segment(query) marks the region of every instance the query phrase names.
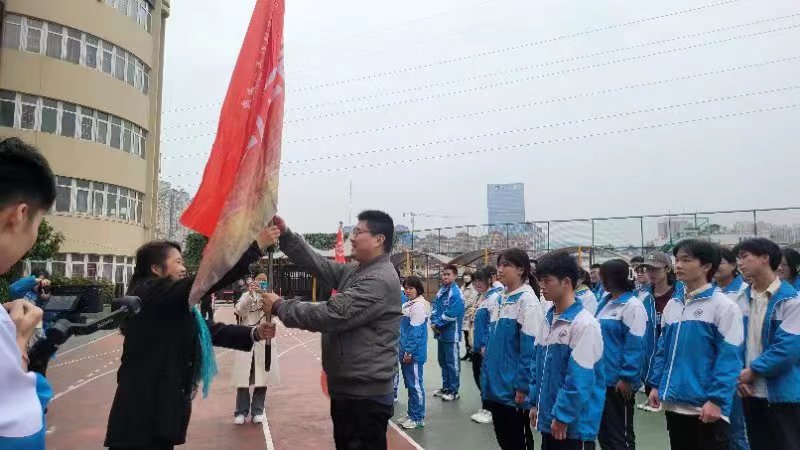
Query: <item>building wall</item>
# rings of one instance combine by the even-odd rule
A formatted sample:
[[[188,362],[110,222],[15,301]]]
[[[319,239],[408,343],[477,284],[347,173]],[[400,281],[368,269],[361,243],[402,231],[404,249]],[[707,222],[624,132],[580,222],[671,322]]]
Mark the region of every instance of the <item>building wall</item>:
[[[111,264],[105,272],[129,273],[132,256],[140,245],[155,236],[158,193],[159,148],[164,25],[169,14],[169,3],[165,0],[34,0],[6,0],[3,21],[3,47],[0,53],[0,137],[16,136],[38,147],[47,158],[58,179],[59,199],[47,219],[66,239],[57,258],[59,275],[72,275],[72,263],[80,260],[84,266],[75,268],[75,276],[104,276],[103,263]],[[127,276],[113,274],[113,282],[126,282]],[[100,62],[113,64],[112,73],[107,73]],[[75,122],[71,122],[73,109],[77,109]],[[57,117],[57,130],[49,125]],[[129,5],[124,14],[119,5]],[[41,46],[35,51],[38,34]],[[20,44],[15,46],[18,28]],[[80,56],[72,62],[78,47]],[[70,135],[72,124],[78,128]]]
[[[510,223],[525,222],[524,187],[524,183],[514,183],[512,184],[491,184],[487,185],[488,224]]]
[[[172,187],[170,183],[162,181],[159,184],[158,209],[158,217],[155,236],[158,239],[174,241],[179,243],[185,248],[187,236],[191,231],[180,223],[180,217],[189,205],[191,203],[192,197],[189,193],[181,189]]]

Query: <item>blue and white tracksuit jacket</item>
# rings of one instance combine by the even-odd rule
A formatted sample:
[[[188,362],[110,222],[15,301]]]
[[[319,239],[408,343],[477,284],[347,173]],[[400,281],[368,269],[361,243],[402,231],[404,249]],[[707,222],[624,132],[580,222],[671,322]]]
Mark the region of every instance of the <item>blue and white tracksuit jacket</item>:
[[[604,345],[603,358],[606,385],[613,388],[621,379],[631,384],[635,391],[641,386],[644,360],[644,337],[647,325],[647,313],[641,301],[631,292],[627,292],[614,300],[609,292],[601,301],[598,307],[597,319],[601,327]]]
[[[442,342],[452,343],[456,343],[460,342],[462,335],[462,330],[465,307],[463,296],[460,289],[455,283],[440,288],[432,305],[431,322],[439,331],[436,339]]]
[[[522,405],[514,403],[516,391],[528,394],[532,378],[533,380],[535,344],[544,324],[544,313],[542,305],[530,285],[525,284],[511,293],[506,292],[502,293],[500,305],[493,310],[490,323],[490,331],[481,373],[482,399],[517,408],[531,409],[531,397],[527,395]]]
[[[593,316],[597,313],[598,300],[593,293],[587,286],[583,286],[575,291],[576,299],[582,303],[585,310]]]
[[[551,425],[553,418],[567,425],[567,438],[584,441],[594,441],[597,437],[604,405],[606,390],[603,359],[604,345],[600,324],[584,307],[581,302],[577,301],[554,321],[554,307],[548,311],[540,339],[536,342],[535,374],[532,379],[529,394],[538,410],[538,430],[543,433],[551,433]]]
[[[41,375],[33,372],[23,372],[21,364],[21,355],[16,343],[16,328],[5,309],[0,307],[0,364],[0,450],[44,450],[46,427],[44,411],[53,393],[48,381]]]
[[[800,403],[800,299],[796,290],[787,281],[782,281],[779,289],[770,297],[765,316],[761,337],[763,350],[761,355],[751,362],[750,367],[752,371],[758,375],[766,378],[768,401],[772,403]],[[747,287],[746,292],[747,298],[751,299],[751,287]]]
[[[401,369],[403,374],[404,383],[409,395],[408,408],[408,417],[415,421],[423,421],[425,416],[425,393],[423,377],[423,368],[427,358],[428,324],[428,302],[420,296],[413,300],[407,301],[402,305],[402,314],[399,345],[401,362],[405,354],[410,354],[412,359],[410,363],[401,363]]]
[[[684,410],[688,407],[699,414],[700,409],[708,400],[720,407],[724,418],[729,417],[732,401],[742,364],[741,349],[744,334],[741,308],[715,287],[709,284],[703,292],[688,301],[685,287],[680,289],[665,307],[662,316],[662,331],[648,384],[658,389],[659,398],[668,411],[670,405],[678,405]]]
[[[478,304],[475,315],[473,329],[473,351],[479,353],[485,347],[489,339],[490,325],[493,310],[499,308],[501,301],[501,295],[504,288],[498,287],[493,287],[483,294]]]
[[[647,324],[644,336],[644,347],[642,377],[642,382],[645,383],[650,373],[650,369],[652,365],[657,346],[658,337],[657,333],[658,323],[658,318],[655,303],[655,299],[652,293],[652,286],[645,285],[640,287],[636,294],[638,299],[641,301],[647,313]]]
[[[746,425],[743,408],[742,399],[736,394],[734,394],[731,410],[730,418],[730,450],[750,450],[746,435]],[[748,284],[744,282],[742,276],[738,275],[724,288],[718,288],[739,306],[743,317],[744,335],[747,335],[749,308],[746,291]],[[741,345],[741,352],[742,360],[745,361],[745,346]]]

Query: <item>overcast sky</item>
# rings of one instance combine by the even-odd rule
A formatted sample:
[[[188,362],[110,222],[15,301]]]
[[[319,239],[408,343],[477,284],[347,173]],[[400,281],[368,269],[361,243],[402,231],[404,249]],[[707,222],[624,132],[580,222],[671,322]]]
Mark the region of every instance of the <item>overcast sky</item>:
[[[525,182],[526,220],[538,220],[800,205],[796,180],[800,166],[798,108],[778,108],[800,104],[800,50],[800,8],[795,0],[677,0],[672,2],[545,0],[408,0],[404,2],[287,0],[285,34],[287,93],[279,211],[297,231],[335,231],[338,222],[366,207],[384,209],[399,223],[411,224],[404,211],[428,214],[415,220],[417,228],[487,222],[486,183]],[[216,129],[216,119],[255,1],[174,0],[167,24],[162,155],[162,178],[195,193]],[[716,6],[683,14],[669,14],[706,5]],[[352,181],[352,208],[347,204]]]

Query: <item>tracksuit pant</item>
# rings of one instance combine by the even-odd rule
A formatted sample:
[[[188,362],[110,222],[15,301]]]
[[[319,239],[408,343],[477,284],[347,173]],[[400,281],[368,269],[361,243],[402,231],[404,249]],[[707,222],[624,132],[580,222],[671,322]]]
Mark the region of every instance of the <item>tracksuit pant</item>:
[[[473,376],[478,389],[481,394],[482,402],[482,409],[488,410],[488,403],[483,397],[481,381],[481,374],[483,363],[483,355],[478,351],[474,351],[471,356],[472,356]]]
[[[736,393],[734,396],[730,418],[730,450],[750,450],[747,438],[747,431],[742,400]]]
[[[550,433],[542,433],[542,450],[595,450],[595,441],[583,441],[572,439],[556,440]]]
[[[529,419],[529,410],[525,410],[492,401],[488,401],[488,410],[492,413],[493,423],[496,439],[501,450],[534,450],[534,442]]]
[[[698,415],[689,415],[666,411],[665,413],[671,450],[728,450],[730,441],[730,424],[722,419],[712,423],[704,423],[700,421]]]
[[[459,342],[445,342],[438,340],[438,361],[441,368],[442,376],[442,385],[445,390],[452,393],[458,393],[460,385],[460,371]]]
[[[749,443],[754,450],[796,450],[800,444],[800,403],[769,403],[767,399],[750,397],[743,400]]]
[[[632,395],[629,401],[625,399],[621,393],[617,391],[615,387],[607,387],[606,397],[598,437],[601,449],[606,450],[631,450],[635,449],[635,438],[633,424],[634,399]]]
[[[408,417],[415,421],[424,421],[426,408],[424,383],[423,380],[423,368],[424,364],[413,362],[408,364],[402,363],[401,365],[405,387],[407,388],[408,394]]]

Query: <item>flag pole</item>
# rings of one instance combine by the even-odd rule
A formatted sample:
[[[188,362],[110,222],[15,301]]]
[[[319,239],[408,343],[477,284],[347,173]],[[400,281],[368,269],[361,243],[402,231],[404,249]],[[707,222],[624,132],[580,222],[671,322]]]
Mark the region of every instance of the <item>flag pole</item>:
[[[267,249],[268,267],[267,277],[268,276],[269,291],[275,293],[274,282],[274,252],[275,246],[273,245]],[[271,342],[271,338],[265,340],[265,371],[269,372],[271,368],[272,351]],[[270,311],[264,313],[266,322],[272,322],[272,312]],[[271,220],[267,226],[273,226],[274,222]]]

